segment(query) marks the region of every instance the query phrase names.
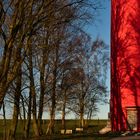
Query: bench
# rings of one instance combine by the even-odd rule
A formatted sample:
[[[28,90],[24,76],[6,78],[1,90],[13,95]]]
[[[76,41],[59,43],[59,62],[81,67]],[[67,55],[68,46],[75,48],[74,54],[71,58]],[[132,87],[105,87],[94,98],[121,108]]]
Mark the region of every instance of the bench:
[[[76,132],[83,132],[83,128],[76,128]]]
[[[67,130],[63,129],[61,130],[61,134],[72,134],[72,130],[70,129],[65,129]]]
[[[65,131],[65,134],[72,134],[72,130],[69,129]]]
[[[61,134],[65,134],[65,130],[63,128],[61,131]]]

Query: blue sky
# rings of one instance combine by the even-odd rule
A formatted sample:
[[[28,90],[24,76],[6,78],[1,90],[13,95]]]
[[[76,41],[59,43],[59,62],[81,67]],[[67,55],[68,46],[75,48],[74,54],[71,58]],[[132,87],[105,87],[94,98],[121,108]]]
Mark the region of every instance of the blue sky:
[[[103,5],[103,9],[101,9],[97,18],[97,21],[89,26],[87,28],[87,32],[91,35],[92,39],[96,39],[94,38],[99,37],[104,40],[105,43],[110,46],[110,6],[111,8],[110,4],[110,0],[101,0]],[[99,108],[100,110],[96,118],[105,119],[109,118],[108,117],[109,107],[109,105],[100,105]],[[107,85],[109,91],[110,89],[110,71],[108,71],[107,76]],[[108,94],[108,99],[110,98]]]
[[[87,31],[91,36],[94,39],[98,36],[102,38],[107,44],[110,44],[110,0],[101,0],[102,2],[102,4],[103,8],[99,11],[98,16],[97,18],[96,16],[96,19],[95,23],[94,23],[87,27]]]

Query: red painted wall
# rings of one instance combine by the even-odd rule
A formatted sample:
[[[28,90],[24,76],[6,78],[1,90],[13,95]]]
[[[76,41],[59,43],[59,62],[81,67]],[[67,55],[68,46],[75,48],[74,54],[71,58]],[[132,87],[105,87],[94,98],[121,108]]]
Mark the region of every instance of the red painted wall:
[[[139,110],[140,104],[140,0],[112,0],[111,3],[111,103],[110,107],[111,113],[112,131],[124,131],[129,129],[128,121],[127,116],[127,108],[133,108],[131,107],[137,108],[137,115],[138,119],[137,126],[137,131],[140,131],[140,108]]]

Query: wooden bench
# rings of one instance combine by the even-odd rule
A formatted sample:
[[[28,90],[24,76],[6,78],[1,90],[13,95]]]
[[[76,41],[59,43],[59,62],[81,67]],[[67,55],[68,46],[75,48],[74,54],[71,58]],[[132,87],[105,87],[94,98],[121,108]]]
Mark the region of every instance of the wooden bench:
[[[68,129],[65,131],[65,134],[72,134],[72,130]]]
[[[63,129],[61,130],[61,134],[72,134],[72,130],[70,129],[65,129],[67,130]]]
[[[61,134],[65,134],[65,129],[62,129],[61,132]]]
[[[83,128],[76,128],[76,132],[83,132]]]

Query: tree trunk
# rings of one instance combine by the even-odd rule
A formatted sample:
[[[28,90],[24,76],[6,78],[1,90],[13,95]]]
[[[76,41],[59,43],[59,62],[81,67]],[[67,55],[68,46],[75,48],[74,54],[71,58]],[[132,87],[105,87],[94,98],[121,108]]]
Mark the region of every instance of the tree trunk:
[[[84,127],[84,104],[82,100],[80,102],[80,127]]]
[[[0,83],[0,94],[1,92],[0,97],[0,110],[1,110],[3,103],[6,91],[6,80],[3,81],[3,79]]]
[[[40,94],[39,105],[38,120],[38,127],[40,135],[44,134],[43,133],[42,126],[42,122],[43,108],[44,99],[45,89],[45,79],[44,81],[45,75],[45,65],[44,58],[45,56],[43,51],[43,57],[42,64],[40,70]]]
[[[84,116],[82,110],[80,113],[80,127],[84,127]]]
[[[6,120],[5,107],[5,103],[3,101],[3,115],[4,127],[3,135],[3,139],[6,140],[6,136],[7,132],[6,128],[7,128],[6,124]]]
[[[62,129],[66,129],[65,123],[65,119],[66,111],[65,113],[66,105],[66,97],[67,99],[66,94],[66,89],[64,92],[64,100],[62,108]]]
[[[58,56],[58,48],[55,48],[55,59],[54,63],[53,78],[53,84],[52,93],[51,100],[52,104],[51,105],[50,120],[47,131],[46,132],[46,133],[51,135],[52,134],[54,133],[54,127],[55,115],[56,101],[56,84],[57,74],[57,70]]]
[[[85,108],[84,110],[85,106],[86,105],[84,105],[86,93],[84,89],[84,84],[82,79],[81,88],[81,97],[79,101],[80,109],[80,127],[84,127],[84,114]]]
[[[47,134],[52,135],[54,132],[54,127],[55,115],[55,111],[54,108],[51,112],[50,117],[50,121],[48,125],[48,127],[46,133]]]
[[[1,65],[0,70],[0,94],[1,92],[0,97],[0,111],[1,109],[5,95],[8,88],[7,87],[7,83],[10,81],[7,81],[8,77],[8,74],[11,60],[12,48],[13,38],[12,40],[9,44],[11,45],[5,44],[4,49],[2,60],[0,64]]]
[[[21,102],[23,113],[23,118],[22,123],[23,127],[23,131],[25,131],[26,118],[26,111],[24,102],[24,98],[21,94]]]
[[[65,129],[65,105],[63,105],[62,112],[62,129]]]
[[[14,138],[15,138],[16,132],[18,121],[18,117],[20,110],[19,106],[20,104],[21,89],[21,83],[22,75],[21,64],[20,67],[18,70],[16,81],[16,87],[14,97],[14,107],[13,118],[11,123],[11,127],[9,131],[9,139]],[[19,62],[21,58],[21,51],[20,49],[16,50],[18,51],[16,58]]]
[[[33,73],[33,69],[32,54],[32,46],[30,40],[29,43],[30,47],[29,54],[29,71],[30,85],[30,93],[32,97],[32,108],[33,122],[33,128],[35,135],[35,136],[39,136],[39,132],[37,123],[36,112],[36,96],[35,87]]]
[[[29,91],[29,102],[28,107],[27,120],[25,126],[24,137],[27,138],[29,137],[29,133],[31,120],[31,101],[32,103],[31,93]]]
[[[55,99],[56,101],[55,96],[55,87],[53,87],[53,91],[52,96],[51,98],[52,102],[50,113],[50,121],[47,129],[46,134],[52,135],[54,132],[54,128],[55,114],[55,106],[56,102]],[[54,86],[55,84],[57,82],[54,82]]]

